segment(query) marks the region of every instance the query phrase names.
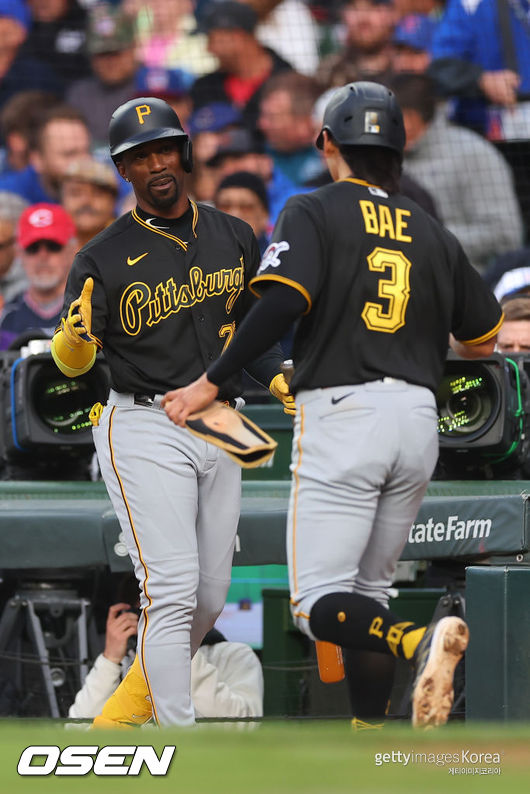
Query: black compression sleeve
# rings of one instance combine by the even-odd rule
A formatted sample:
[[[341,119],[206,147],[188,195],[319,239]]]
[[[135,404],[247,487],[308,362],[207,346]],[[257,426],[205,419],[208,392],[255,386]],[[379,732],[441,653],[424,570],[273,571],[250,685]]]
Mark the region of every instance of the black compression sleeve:
[[[210,381],[218,386],[257,358],[282,338],[294,322],[307,308],[307,302],[303,295],[289,285],[274,282],[263,289],[263,297],[254,305],[241,324],[228,348],[222,356],[207,369],[207,376]]]

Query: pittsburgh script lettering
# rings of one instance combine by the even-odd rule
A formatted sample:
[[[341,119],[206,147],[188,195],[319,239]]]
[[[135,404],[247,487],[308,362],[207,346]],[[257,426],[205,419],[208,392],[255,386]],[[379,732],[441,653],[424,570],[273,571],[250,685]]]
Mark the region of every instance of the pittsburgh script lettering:
[[[166,319],[171,315],[191,307],[207,298],[227,293],[226,310],[228,315],[244,285],[244,267],[242,257],[238,268],[224,269],[211,273],[204,274],[201,268],[196,266],[190,269],[189,282],[178,286],[171,276],[166,282],[159,282],[153,290],[144,282],[135,282],[127,286],[122,295],[120,302],[120,316],[123,329],[127,334],[135,336],[140,332],[144,323],[150,327]]]

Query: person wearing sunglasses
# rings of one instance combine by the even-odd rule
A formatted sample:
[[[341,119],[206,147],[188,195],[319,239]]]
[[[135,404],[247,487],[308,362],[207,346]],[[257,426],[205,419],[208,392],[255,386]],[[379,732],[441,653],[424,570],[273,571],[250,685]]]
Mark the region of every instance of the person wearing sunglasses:
[[[22,333],[35,328],[51,337],[60,319],[65,285],[75,251],[75,227],[73,221],[66,211],[59,205],[40,203],[28,207],[21,215],[18,223],[16,244],[28,282],[28,287],[5,305],[0,322],[0,350],[8,349]]]

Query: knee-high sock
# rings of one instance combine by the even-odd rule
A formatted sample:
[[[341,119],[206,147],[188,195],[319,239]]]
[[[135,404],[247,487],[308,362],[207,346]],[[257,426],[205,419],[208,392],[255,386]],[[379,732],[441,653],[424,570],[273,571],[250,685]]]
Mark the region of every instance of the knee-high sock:
[[[343,657],[352,713],[356,717],[362,720],[376,721],[384,719],[387,709],[393,684],[396,659],[391,655],[372,651],[344,649]]]
[[[329,641],[342,647],[358,650],[370,650],[411,660],[415,649],[423,636],[425,629],[409,621],[402,621],[389,610],[373,599],[356,593],[336,592],[321,597],[313,606],[311,610],[309,624],[312,632],[317,639]]]

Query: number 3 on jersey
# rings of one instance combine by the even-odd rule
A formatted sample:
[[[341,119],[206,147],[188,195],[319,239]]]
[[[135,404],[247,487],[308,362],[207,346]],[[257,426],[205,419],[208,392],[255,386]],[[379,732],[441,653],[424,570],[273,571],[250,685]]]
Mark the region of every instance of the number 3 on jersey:
[[[368,301],[365,304],[361,315],[368,329],[386,333],[394,333],[405,324],[405,317],[407,305],[410,297],[410,288],[409,277],[411,262],[399,251],[377,247],[367,256],[368,266],[371,271],[383,273],[388,270],[390,271],[389,277],[378,279],[378,296],[385,300],[385,304]],[[388,307],[385,312],[386,301],[388,301]]]

